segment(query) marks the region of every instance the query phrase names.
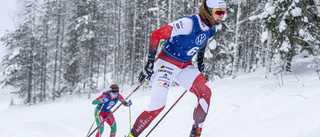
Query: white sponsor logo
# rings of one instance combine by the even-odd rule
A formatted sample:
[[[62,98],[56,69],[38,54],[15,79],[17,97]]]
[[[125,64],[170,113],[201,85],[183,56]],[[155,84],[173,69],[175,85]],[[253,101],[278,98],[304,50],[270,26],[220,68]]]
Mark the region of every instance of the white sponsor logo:
[[[109,104],[109,106],[111,106],[115,105],[115,102],[114,101],[110,101]]]
[[[200,35],[196,38],[195,42],[197,45],[201,45],[205,43],[203,42],[206,42],[206,34],[202,34]]]
[[[149,116],[148,118],[144,120],[140,120],[139,123],[140,121],[138,128],[137,127],[136,132],[138,132],[138,133],[143,129],[145,125],[149,123],[149,120],[150,122],[153,118],[153,116]]]

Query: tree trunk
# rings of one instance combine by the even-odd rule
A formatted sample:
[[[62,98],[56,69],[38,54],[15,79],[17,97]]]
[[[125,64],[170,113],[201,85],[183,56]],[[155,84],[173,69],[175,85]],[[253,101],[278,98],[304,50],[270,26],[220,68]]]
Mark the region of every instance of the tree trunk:
[[[105,48],[105,52],[107,52],[103,55],[105,55],[104,58],[104,71],[103,78],[104,76],[103,88],[106,88],[106,79],[107,71],[108,63],[107,65],[108,61],[107,62],[108,58],[108,54],[109,56],[108,50],[109,52],[108,47],[110,46],[109,41],[109,36],[110,34],[108,30],[110,29],[107,29],[107,33],[106,31],[107,37],[104,39],[106,40],[106,44],[107,46]],[[107,22],[111,21],[110,20],[109,16],[107,19]],[[109,26],[106,27],[109,28]]]
[[[119,27],[121,33],[118,34],[122,36],[120,37],[119,35],[121,48],[122,47],[119,52],[120,52],[120,56],[121,66],[120,84],[121,84],[123,90],[123,84],[124,86],[126,79],[125,81],[126,75],[125,76],[126,60],[126,37],[126,26],[125,28],[123,24],[129,24],[126,21],[128,20],[121,20],[123,19],[122,17],[126,18],[127,16],[127,10],[125,10],[119,13],[120,21],[120,29]],[[126,0],[124,0],[123,4],[122,6],[120,1],[119,9],[129,9],[126,6]],[[124,8],[120,7],[123,6]],[[123,33],[124,31],[124,35]]]
[[[117,62],[118,64],[117,59],[117,36],[116,38],[117,34],[116,27],[113,27],[115,33],[112,34],[114,34],[114,38],[113,53],[113,57],[114,55],[113,60],[113,82],[116,82],[117,80]],[[113,18],[113,23],[116,24],[117,22],[117,16],[114,14],[112,14]],[[115,0],[114,5],[114,13],[118,12],[117,11],[116,5],[118,0]]]
[[[176,0],[172,0],[172,8],[173,6],[172,13],[172,17],[171,22],[173,22],[173,20],[176,20],[176,16],[178,12],[177,11],[177,3],[176,5],[177,1]],[[181,0],[179,0],[179,1],[180,1]]]
[[[63,6],[60,6],[59,4],[59,16],[61,16],[61,25],[62,29],[61,27],[60,39],[61,39],[59,43],[60,43],[59,50],[60,54],[59,52],[59,61],[58,78],[58,89],[57,87],[58,92],[58,96],[61,97],[61,89],[62,73],[63,73],[62,66],[63,60],[62,62],[63,49],[64,40],[65,34],[64,36],[65,23],[65,19],[66,7],[66,3],[67,2],[63,1]]]
[[[240,24],[241,8],[241,6],[242,0],[238,0],[238,6],[237,19],[236,24],[237,22],[236,29],[236,53],[234,59],[233,74],[233,78],[234,80],[237,76],[238,69],[240,60],[240,49],[241,49],[239,44],[240,38],[239,34],[241,22]]]
[[[253,70],[251,71],[253,71],[256,69],[252,67],[254,66],[252,65],[256,64],[255,61],[256,59],[255,46],[256,34],[255,36],[256,28],[256,21],[253,21],[255,22],[251,25],[253,26],[252,31],[253,33],[250,44],[251,46],[251,54],[250,54],[251,56],[249,62],[249,71]]]
[[[134,20],[133,25],[133,43],[131,55],[131,67],[130,65],[131,73],[131,84],[132,86],[135,82],[134,83],[135,78],[134,77],[136,73],[135,72],[134,66],[137,66],[132,64],[135,64],[136,56],[135,57],[136,51],[135,53],[136,49],[136,33],[137,17],[137,0],[135,0],[134,5],[134,15],[133,22]]]
[[[268,44],[267,48],[268,52],[267,61],[266,67],[265,78],[268,78],[270,73],[271,73],[272,60],[273,56],[273,48],[272,39],[273,35],[271,30],[268,30],[268,41],[267,45]],[[270,0],[270,6],[273,6],[273,0]]]
[[[96,19],[96,0],[94,0],[93,3],[93,11],[91,23],[92,27],[91,25],[91,30],[94,34],[93,38],[91,38],[90,43],[90,51],[89,55],[90,61],[88,62],[90,62],[89,66],[90,64],[89,71],[89,85],[88,98],[89,100],[91,96],[91,92],[93,91],[94,82],[93,80],[94,68],[94,63],[95,59],[94,55],[95,51],[95,45],[96,47],[95,42],[96,44],[95,37],[96,37],[95,34],[95,23],[94,23]]]
[[[157,10],[157,29],[161,27],[160,24],[160,12],[159,1],[157,1],[156,5],[158,9]]]
[[[47,70],[48,53],[48,47],[47,49],[49,42],[49,27],[50,15],[49,17],[50,11],[50,1],[48,0],[47,3],[48,3],[47,8],[47,14],[48,14],[45,19],[45,31],[43,45],[42,59],[42,63],[41,68],[42,66],[41,79],[41,89],[40,87],[41,93],[41,101],[46,99],[46,90]]]
[[[27,104],[28,102],[31,106],[32,100],[32,91],[33,75],[33,53],[34,43],[34,39],[32,35],[30,46],[29,57],[28,75],[28,80],[27,84],[28,82],[27,91],[28,95],[27,96]]]
[[[57,28],[56,37],[55,46],[56,44],[55,50],[56,48],[55,55],[54,70],[53,86],[52,93],[53,97],[53,101],[55,101],[56,93],[56,87],[57,75],[58,61],[58,57],[60,41],[60,31],[61,15],[61,0],[58,0],[58,9],[59,7],[58,13]]]
[[[172,0],[169,0],[169,4],[168,15],[168,21],[169,23],[172,22]]]
[[[103,88],[106,88],[106,81],[107,67],[107,56],[108,58],[107,54],[108,56],[107,52],[105,55],[104,53],[104,69],[103,78],[104,76]],[[106,49],[106,51],[107,51],[107,50]]]
[[[120,38],[121,30],[121,12],[122,14],[121,7],[121,0],[117,0],[119,1],[118,6],[118,18],[117,16],[119,23],[118,21],[117,28],[118,28],[117,35],[118,44],[116,45],[117,49],[118,54],[117,52],[118,57],[116,59],[118,63],[118,72],[116,76],[117,76],[116,81],[117,83],[121,82],[120,78],[121,79],[122,68],[121,66],[122,62],[121,60],[123,55],[121,55],[121,52],[122,48],[119,48],[123,46],[122,44],[121,46],[121,36]]]
[[[289,40],[291,47],[289,50],[289,52],[287,54],[286,59],[286,63],[285,70],[288,72],[292,71],[291,70],[291,64],[294,54],[295,50],[294,45],[294,40],[290,38],[292,38],[292,35],[289,39]]]

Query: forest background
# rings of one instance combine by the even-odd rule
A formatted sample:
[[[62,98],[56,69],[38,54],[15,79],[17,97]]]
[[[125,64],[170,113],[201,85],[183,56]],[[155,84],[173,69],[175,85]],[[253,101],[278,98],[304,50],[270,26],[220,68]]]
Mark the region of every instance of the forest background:
[[[20,0],[17,4],[19,5],[15,13],[17,26],[14,30],[7,33],[1,39],[9,51],[2,60],[2,64],[5,68],[4,73],[6,77],[2,80],[2,84],[17,89],[11,93],[23,99],[25,104],[35,104],[47,100],[51,100],[72,94],[87,94],[89,99],[92,93],[97,92],[102,89],[106,90],[111,83],[116,83],[121,86],[128,85],[134,85],[138,83],[137,78],[144,66],[147,58],[150,37],[153,31],[181,17],[189,15],[196,14],[200,5],[201,0],[60,0]],[[283,73],[292,73],[291,68],[292,58],[297,55],[314,57],[313,62],[309,67],[315,69],[320,80],[320,0],[226,0],[227,6],[227,13],[223,22],[218,27],[217,34],[209,40],[205,55],[206,77],[209,81],[231,75],[236,78],[239,73],[250,73],[260,69],[265,69],[265,78],[275,74],[280,82]],[[166,40],[161,40],[158,51],[162,48]],[[151,87],[146,83],[145,88]]]

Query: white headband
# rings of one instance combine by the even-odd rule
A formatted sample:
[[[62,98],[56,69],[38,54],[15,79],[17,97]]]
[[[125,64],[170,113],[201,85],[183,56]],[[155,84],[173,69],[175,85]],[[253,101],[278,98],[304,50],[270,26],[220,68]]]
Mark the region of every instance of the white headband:
[[[226,4],[224,0],[206,0],[206,4],[209,9],[209,10],[223,7],[226,7]]]

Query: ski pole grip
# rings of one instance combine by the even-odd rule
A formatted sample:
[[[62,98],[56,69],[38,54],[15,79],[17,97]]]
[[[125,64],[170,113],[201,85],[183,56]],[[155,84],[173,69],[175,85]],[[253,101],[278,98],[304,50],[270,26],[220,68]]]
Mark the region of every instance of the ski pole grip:
[[[148,80],[144,79],[142,83],[139,84],[139,86],[141,86]]]

